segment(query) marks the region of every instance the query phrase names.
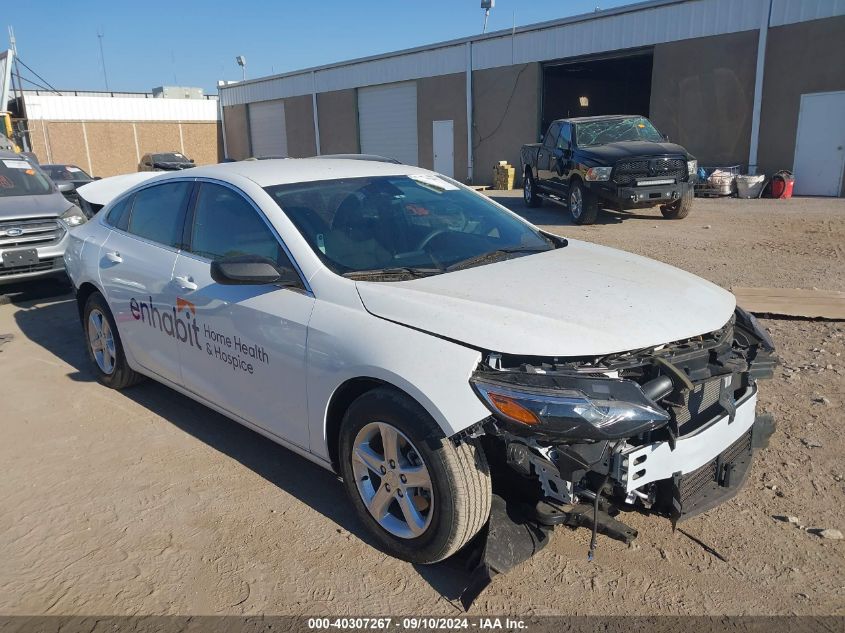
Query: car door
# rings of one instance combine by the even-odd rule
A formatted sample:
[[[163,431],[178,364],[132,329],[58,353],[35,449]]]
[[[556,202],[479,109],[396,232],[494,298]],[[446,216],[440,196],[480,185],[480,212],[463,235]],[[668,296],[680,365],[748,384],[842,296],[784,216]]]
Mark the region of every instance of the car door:
[[[568,189],[569,178],[572,170],[572,160],[573,154],[572,147],[571,124],[563,122],[560,127],[558,137],[553,151],[552,164],[552,178],[553,186],[557,192],[563,195],[567,193]]]
[[[541,187],[550,190],[553,185],[551,181],[553,176],[552,167],[553,153],[557,140],[560,124],[556,122],[551,124],[545,137],[538,151],[537,162],[537,172]]]
[[[99,264],[100,279],[125,349],[143,368],[171,381],[178,382],[180,376],[178,344],[186,331],[176,312],[177,291],[171,279],[184,229],[185,216],[193,185],[192,181],[173,181],[146,187],[113,208],[106,221],[114,216],[112,230],[101,248]]]
[[[283,266],[293,266],[282,241],[255,203],[234,187],[206,181],[200,183],[186,233],[187,248],[177,258],[173,279],[181,287],[177,300],[179,312],[192,320],[194,336],[192,344],[180,345],[183,385],[200,396],[255,425],[303,448],[309,448],[307,418],[306,379],[306,333],[315,298],[304,286],[299,289],[274,285],[220,285],[211,278],[210,269],[211,260],[238,255],[257,255],[269,258]]]

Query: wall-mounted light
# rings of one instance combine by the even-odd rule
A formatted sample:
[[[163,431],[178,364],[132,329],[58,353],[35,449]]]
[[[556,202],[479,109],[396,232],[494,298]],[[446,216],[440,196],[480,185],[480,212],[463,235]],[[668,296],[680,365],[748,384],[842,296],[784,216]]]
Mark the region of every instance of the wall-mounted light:
[[[587,96],[582,96],[580,97],[579,98],[579,103],[581,107],[585,107],[585,108],[589,106],[589,100]]]

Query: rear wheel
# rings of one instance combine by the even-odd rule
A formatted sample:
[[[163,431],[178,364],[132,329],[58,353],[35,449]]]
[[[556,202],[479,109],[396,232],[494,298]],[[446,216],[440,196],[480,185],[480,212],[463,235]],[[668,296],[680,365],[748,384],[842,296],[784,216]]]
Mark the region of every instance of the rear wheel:
[[[677,201],[671,204],[661,206],[661,212],[664,217],[668,219],[682,219],[688,216],[692,208],[694,197],[692,189],[687,189]]]
[[[425,410],[408,396],[396,390],[384,387],[366,393],[355,400],[346,412],[341,429],[339,452],[340,468],[345,487],[358,516],[385,551],[394,556],[415,563],[434,563],[449,557],[466,544],[482,527],[489,517],[492,496],[489,470],[483,451],[474,443],[454,444],[446,438]]]
[[[523,188],[523,195],[526,206],[533,208],[538,207],[542,205],[542,199],[536,190],[536,186],[530,171],[527,171],[524,177]]]
[[[568,205],[571,217],[576,224],[583,225],[587,225],[595,223],[599,210],[597,197],[585,188],[579,180],[573,180],[570,185],[568,200]]]
[[[86,335],[86,348],[99,382],[109,387],[119,390],[137,383],[144,378],[128,366],[114,320],[103,295],[95,291],[88,297],[83,312],[83,325]]]

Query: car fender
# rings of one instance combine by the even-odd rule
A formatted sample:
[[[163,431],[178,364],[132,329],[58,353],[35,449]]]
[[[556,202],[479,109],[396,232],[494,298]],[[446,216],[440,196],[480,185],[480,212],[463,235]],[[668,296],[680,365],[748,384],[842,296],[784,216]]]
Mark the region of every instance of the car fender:
[[[316,302],[309,324],[307,347],[309,432],[311,451],[322,458],[329,459],[327,419],[329,404],[339,388],[351,379],[370,378],[396,387],[415,399],[431,416],[447,438],[489,416],[489,412],[470,387],[469,379],[481,359],[481,351],[418,330],[382,319],[367,313],[357,296],[353,302]]]

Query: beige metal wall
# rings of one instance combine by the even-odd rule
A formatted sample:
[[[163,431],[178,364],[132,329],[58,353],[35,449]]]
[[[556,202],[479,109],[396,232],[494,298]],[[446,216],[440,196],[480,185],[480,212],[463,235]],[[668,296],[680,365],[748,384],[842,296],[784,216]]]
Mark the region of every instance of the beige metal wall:
[[[793,164],[801,95],[807,93],[845,90],[845,16],[819,20],[815,20],[772,28],[768,33],[758,152],[759,173],[771,174],[781,169],[793,170]],[[830,112],[830,116],[843,117],[845,113]],[[845,183],[841,195],[845,196]]]
[[[314,125],[312,95],[304,95],[284,99],[284,105],[287,141],[288,156],[294,158],[312,157],[317,154],[316,147]]]
[[[458,73],[417,80],[418,153],[419,166],[433,170],[433,122],[439,120],[453,120],[454,175],[456,179],[463,182],[467,177],[467,128],[466,105],[466,73]]]
[[[474,171],[473,183],[491,185],[493,168],[500,160],[507,160],[519,170],[519,157],[521,145],[537,141],[540,111],[541,69],[539,62],[519,65],[473,72],[474,127],[473,131]]]
[[[359,145],[357,100],[357,94],[355,89],[348,89],[317,94],[317,107],[319,118],[321,154],[356,153],[360,152]]]
[[[196,161],[197,165],[218,163],[222,154],[221,139],[218,122],[206,122],[53,121],[33,120],[29,122],[30,139],[35,153],[41,163],[71,163],[79,166],[95,176],[105,177],[136,171],[140,156],[146,153],[165,151],[180,151]]]
[[[681,144],[704,165],[747,165],[750,142],[758,34],[756,30],[680,41],[655,46],[654,51],[650,108],[650,117],[661,131],[669,136],[671,141]]]
[[[228,157],[237,160],[241,160],[247,158],[251,155],[250,148],[247,107],[247,105],[235,105],[223,107],[223,114],[225,121],[226,148]]]

